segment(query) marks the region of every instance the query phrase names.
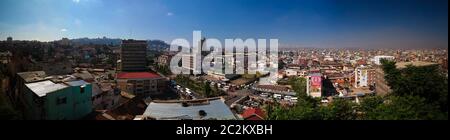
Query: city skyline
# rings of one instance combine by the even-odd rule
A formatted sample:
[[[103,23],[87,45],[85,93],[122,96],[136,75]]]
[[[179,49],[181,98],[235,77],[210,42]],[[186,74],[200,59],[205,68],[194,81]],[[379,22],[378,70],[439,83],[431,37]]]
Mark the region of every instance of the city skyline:
[[[166,1],[158,0],[147,1],[137,0],[128,1],[112,0],[26,0],[2,0],[0,4],[1,9],[0,16],[0,41],[10,36],[18,40],[30,40],[51,41],[63,38],[80,38],[85,37],[94,38],[106,36],[111,38],[134,39],[159,39],[170,43],[174,38],[191,38],[193,30],[201,30],[206,37],[217,38],[221,40],[228,38],[276,38],[280,40],[280,47],[303,48],[441,48],[448,48],[448,1],[435,0],[431,1],[416,0],[412,1],[399,0],[391,1],[354,1],[350,0],[334,1],[325,0],[315,1],[289,1],[289,3],[281,1],[256,0],[236,1],[214,0],[206,2],[198,0],[190,1],[170,0]]]

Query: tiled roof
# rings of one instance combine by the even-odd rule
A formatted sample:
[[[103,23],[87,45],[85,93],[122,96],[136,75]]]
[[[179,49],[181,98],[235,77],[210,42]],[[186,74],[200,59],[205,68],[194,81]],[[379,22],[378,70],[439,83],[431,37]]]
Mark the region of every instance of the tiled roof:
[[[242,114],[242,117],[247,120],[263,120],[265,116],[265,115],[264,111],[259,108],[248,108],[250,109],[246,109]]]

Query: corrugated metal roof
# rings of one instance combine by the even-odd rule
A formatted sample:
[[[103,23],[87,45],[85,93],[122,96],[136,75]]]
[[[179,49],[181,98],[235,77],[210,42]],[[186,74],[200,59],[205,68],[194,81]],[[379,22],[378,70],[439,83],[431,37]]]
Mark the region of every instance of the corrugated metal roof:
[[[21,78],[25,80],[25,82],[32,82],[44,80],[45,76],[46,78],[46,73],[43,71],[34,71],[30,72],[25,72],[17,73]]]
[[[322,74],[320,73],[310,73],[309,76],[322,76]]]
[[[38,82],[26,84],[27,87],[34,92],[37,96],[41,97],[45,96],[49,93],[69,87],[63,84],[57,84],[49,80],[47,80],[45,81]]]
[[[144,116],[155,118],[160,120],[169,119],[188,119],[199,120],[204,119],[202,120],[211,119],[226,120],[237,119],[228,107],[222,100],[218,99],[219,100],[209,100],[209,104],[201,105],[191,105],[184,108],[181,103],[157,103],[153,102],[149,104],[145,112],[144,111]],[[200,109],[201,110],[205,111],[207,115],[205,117],[201,118],[199,114]]]
[[[93,84],[92,87],[92,97],[93,97],[102,93],[102,91],[99,86],[98,84]]]
[[[79,81],[75,81],[67,82],[65,83],[71,86],[80,86],[90,84],[86,82],[83,80],[77,80]]]

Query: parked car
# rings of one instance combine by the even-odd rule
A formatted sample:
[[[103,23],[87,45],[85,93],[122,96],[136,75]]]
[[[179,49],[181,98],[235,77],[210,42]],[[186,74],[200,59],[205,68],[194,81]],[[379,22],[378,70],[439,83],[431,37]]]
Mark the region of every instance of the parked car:
[[[296,97],[292,97],[290,100],[291,102],[296,103],[298,102],[298,98]]]
[[[282,95],[278,94],[274,94],[273,97],[276,99],[281,100],[282,99]]]
[[[284,100],[289,101],[291,101],[292,96],[286,96],[285,95]]]
[[[261,93],[260,96],[266,98],[270,97],[269,96],[269,94],[265,93]]]

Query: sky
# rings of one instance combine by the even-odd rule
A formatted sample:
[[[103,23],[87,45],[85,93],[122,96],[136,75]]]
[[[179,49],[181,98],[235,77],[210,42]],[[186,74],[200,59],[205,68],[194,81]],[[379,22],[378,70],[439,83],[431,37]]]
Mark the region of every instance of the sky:
[[[170,43],[173,39],[180,38],[191,39],[193,30],[202,30],[202,35],[208,38],[216,38],[220,40],[237,38],[246,39],[279,39],[280,47],[355,48],[423,48],[448,47],[448,0],[442,0],[0,0],[0,40],[5,40],[9,35],[16,40],[31,40],[50,41],[60,39],[64,37],[73,38],[87,37],[92,38],[103,37],[129,39],[159,39]]]

